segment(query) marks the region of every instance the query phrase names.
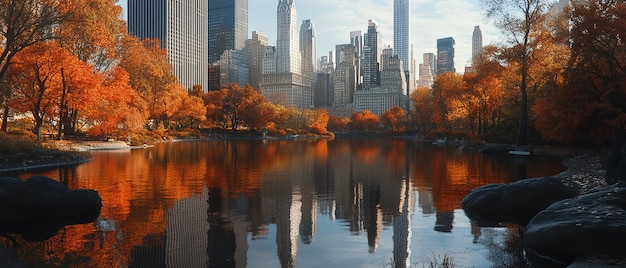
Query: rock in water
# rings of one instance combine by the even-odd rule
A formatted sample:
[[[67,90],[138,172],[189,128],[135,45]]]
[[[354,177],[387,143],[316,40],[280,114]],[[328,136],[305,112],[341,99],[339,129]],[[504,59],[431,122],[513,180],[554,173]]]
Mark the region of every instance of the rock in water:
[[[486,227],[491,226],[499,226],[504,223],[509,223],[525,225],[538,213],[553,203],[565,199],[570,198],[578,194],[571,191],[557,179],[552,177],[544,177],[546,178],[528,179],[522,180],[508,184],[492,184],[483,186],[474,190],[462,200],[462,206],[467,216],[474,221],[480,226]]]
[[[626,257],[626,183],[620,181],[619,183],[573,198],[560,201],[553,204],[541,212],[529,222],[524,234],[524,242],[526,246],[538,252],[556,252],[580,256],[586,256],[602,254],[618,257]]]
[[[102,205],[102,200],[96,191],[85,189],[72,190],[65,185],[55,180],[42,176],[34,176],[26,180],[4,177],[0,179],[0,234],[23,234],[27,240],[45,240],[54,235],[62,227],[67,225],[93,222],[99,216]]]

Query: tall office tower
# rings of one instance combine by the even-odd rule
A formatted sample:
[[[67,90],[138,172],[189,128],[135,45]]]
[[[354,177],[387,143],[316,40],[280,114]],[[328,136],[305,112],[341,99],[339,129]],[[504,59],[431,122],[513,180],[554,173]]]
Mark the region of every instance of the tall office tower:
[[[411,44],[410,62],[411,60],[409,76],[407,78],[408,89],[409,95],[416,89],[417,85],[417,73],[418,71],[416,67],[416,61],[414,55],[414,46],[412,45]]]
[[[378,26],[375,21],[370,19],[368,23],[367,42],[364,49],[363,76],[363,83],[364,89],[368,89],[375,86],[380,85],[380,80],[379,67],[380,65],[379,60],[381,47],[380,46],[380,34],[378,31]]]
[[[311,78],[313,78],[314,73],[318,69],[317,64],[317,38],[315,28],[313,22],[310,20],[303,20],[300,30],[300,51],[302,51],[302,74]]]
[[[479,53],[481,52],[483,45],[482,33],[479,26],[475,26],[473,31],[472,38],[472,61],[476,58]]]
[[[247,41],[248,58],[249,78],[249,84],[256,89],[260,91],[260,86],[263,68],[263,60],[265,55],[266,49],[269,44],[267,35],[261,32],[253,31],[252,34],[252,38]]]
[[[381,63],[382,61],[381,81],[381,85],[383,88],[395,93],[407,94],[406,90],[407,88],[405,72],[404,73],[403,66],[404,65],[398,54],[394,54],[394,50],[391,48],[385,48],[382,52]]]
[[[278,55],[278,61],[277,63],[278,73],[291,73],[302,74],[301,69],[301,60],[300,43],[297,25],[297,15],[296,11],[295,0],[279,0],[277,11],[277,40],[276,47]]]
[[[296,23],[297,19],[296,11],[295,0],[279,0],[277,8],[277,44],[272,53],[266,53],[266,57],[264,60],[263,75],[261,83],[262,94],[271,102],[288,106],[292,105],[298,108],[310,108],[312,104],[311,77],[303,75],[300,47],[300,39]]]
[[[247,40],[248,32],[248,0],[212,0],[208,2],[208,22],[209,28],[208,33],[209,55],[209,64],[219,61],[223,52],[227,50],[240,50],[244,49]],[[192,35],[200,37],[200,33],[191,33]],[[129,8],[131,3],[135,0],[129,0]],[[150,0],[140,0],[144,2],[150,2]],[[159,0],[154,2],[161,2],[164,0]],[[193,1],[198,3],[201,1]]]
[[[336,45],[336,67],[333,80],[334,90],[334,100],[333,107],[344,107],[353,102],[354,91],[356,91],[356,69],[357,69],[355,57],[355,47],[351,44]]]
[[[409,0],[394,0],[394,50],[395,52],[403,62],[403,70],[410,71],[409,50],[409,6]]]
[[[440,75],[444,73],[451,72],[455,73],[456,71],[454,64],[454,52],[455,40],[451,37],[446,37],[448,38],[437,39],[437,69],[436,74]]]
[[[432,53],[423,53],[423,64],[420,64],[419,78],[418,87],[431,87],[434,81],[434,75],[436,71],[435,67],[436,63],[435,55]]]
[[[161,48],[166,49],[168,57],[173,68],[174,74],[185,88],[189,89],[198,84],[206,91],[208,87],[208,43],[206,39],[208,32],[208,6],[206,1],[183,0],[179,1],[153,0],[128,0],[128,31],[141,39],[149,38],[153,39],[158,38],[161,42]]]
[[[355,52],[356,54],[355,59],[357,68],[356,71],[357,85],[363,84],[362,83],[362,69],[363,69],[362,65],[363,59],[362,61],[364,45],[363,40],[363,35],[362,31],[352,31],[350,34],[351,45],[355,46]]]

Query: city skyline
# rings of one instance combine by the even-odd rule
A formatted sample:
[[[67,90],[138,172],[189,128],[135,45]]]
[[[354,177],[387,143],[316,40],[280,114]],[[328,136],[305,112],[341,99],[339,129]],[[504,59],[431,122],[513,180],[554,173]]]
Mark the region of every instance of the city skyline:
[[[456,41],[455,68],[462,71],[472,58],[472,33],[474,26],[479,25],[482,31],[484,45],[501,42],[501,33],[486,19],[479,3],[468,0],[447,0],[441,1],[425,0],[423,1],[411,1],[410,8],[410,44],[414,46],[414,54],[418,64],[423,53],[436,53],[436,39],[452,36]],[[383,47],[393,46],[393,1],[386,2],[370,1],[360,2],[357,6],[351,1],[342,0],[338,1],[322,0],[314,1],[296,0],[299,26],[303,20],[311,19],[315,25],[317,31],[318,47],[317,53],[318,57],[328,55],[328,51],[334,51],[336,45],[350,43],[350,32],[359,30],[366,33],[369,19],[373,19],[378,22]],[[252,36],[252,31],[261,32],[268,36],[270,45],[276,45],[276,12],[277,0],[257,0],[249,2],[249,21],[248,38]],[[124,10],[124,17],[126,20],[127,8],[127,0],[120,0],[119,3]]]

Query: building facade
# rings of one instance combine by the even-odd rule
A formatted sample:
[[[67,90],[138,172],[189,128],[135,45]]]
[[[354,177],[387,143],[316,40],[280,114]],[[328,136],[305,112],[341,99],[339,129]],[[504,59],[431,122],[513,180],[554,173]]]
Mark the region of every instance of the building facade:
[[[209,19],[208,24],[209,64],[219,61],[223,52],[229,50],[243,50],[245,46],[248,35],[248,0],[212,0],[208,2]]]
[[[356,68],[357,87],[360,87],[363,82],[363,77],[362,79],[363,73],[363,69],[362,65],[363,59],[363,53],[364,47],[363,32],[359,30],[360,31],[353,31],[350,33],[350,37],[351,43],[355,48],[355,54],[356,52],[355,58],[357,69]]]
[[[264,33],[253,31],[252,34],[252,38],[247,41],[248,60],[249,76],[248,82],[254,89],[260,90],[261,79],[263,72],[263,61],[265,57],[266,49],[269,45],[268,38]]]
[[[393,46],[395,52],[403,62],[403,70],[410,71],[410,62],[409,55],[410,57],[409,46],[410,43],[409,38],[409,18],[409,0],[394,0],[394,48]]]
[[[407,93],[407,84],[402,60],[395,54],[393,48],[387,48],[382,51],[381,62],[382,60],[382,70],[380,73],[380,78],[381,84],[377,86],[371,87],[367,90],[356,91],[354,98],[354,106],[357,111],[361,111],[368,110],[380,117],[386,110],[390,110],[394,106],[400,107],[408,112],[409,99]]]
[[[475,26],[473,31],[472,38],[472,61],[474,61],[479,53],[481,52],[483,46],[483,42],[482,33],[479,26]]]
[[[148,38],[161,40],[161,48],[166,49],[174,74],[185,88],[190,89],[195,85],[201,85],[205,92],[208,88],[208,55],[209,51],[207,39],[208,33],[208,3],[204,1],[183,0],[179,1],[153,0],[128,0],[128,29],[130,33],[142,39]]]
[[[262,93],[268,101],[285,106],[293,106],[299,108],[312,108],[312,100],[311,77],[302,74],[302,55],[300,51],[300,40],[297,24],[297,18],[295,0],[279,0],[277,8],[277,42],[276,47],[269,47],[266,50],[263,69],[263,74],[260,87]]]
[[[423,53],[423,63],[419,65],[419,74],[418,87],[426,87],[430,88],[434,82],[434,78],[436,71],[436,58],[435,54],[431,53]]]
[[[300,49],[302,52],[302,73],[307,76],[314,78],[314,73],[318,70],[317,63],[317,36],[314,25],[313,21],[309,20],[303,20],[300,30]]]
[[[436,74],[440,75],[444,73],[451,72],[456,73],[454,62],[455,46],[455,40],[451,37],[446,37],[448,38],[437,39],[437,65]]]
[[[334,92],[333,91],[334,97],[333,107],[344,107],[353,103],[354,92],[356,91],[356,78],[357,68],[355,56],[356,54],[355,47],[351,44],[336,45],[336,68],[334,74],[333,84]]]
[[[370,19],[368,22],[367,38],[364,38],[365,40],[363,70],[363,89],[368,89],[380,85],[380,75],[379,73],[380,67],[379,56],[380,58],[381,49],[380,42],[381,38],[380,34],[378,30],[378,25],[376,21]]]

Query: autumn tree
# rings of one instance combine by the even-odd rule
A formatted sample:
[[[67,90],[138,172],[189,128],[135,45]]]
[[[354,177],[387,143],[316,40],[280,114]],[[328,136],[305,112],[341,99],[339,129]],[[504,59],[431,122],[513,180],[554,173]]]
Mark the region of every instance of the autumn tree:
[[[121,59],[119,66],[125,69],[129,74],[131,87],[136,90],[146,103],[149,114],[149,119],[154,121],[166,128],[170,128],[170,119],[181,106],[183,98],[187,95],[187,90],[181,85],[173,74],[172,67],[167,58],[166,51],[160,48],[158,40],[149,40],[141,41],[134,37],[130,36],[125,36],[123,42],[122,48],[120,49]]]
[[[347,127],[350,120],[349,118],[341,117],[334,115],[330,115],[329,117],[327,126],[329,130],[336,131],[344,131]]]
[[[0,81],[6,82],[5,75],[14,58],[23,50],[33,45],[56,37],[56,32],[52,29],[63,20],[64,16],[58,9],[58,1],[30,0],[0,0],[0,42]],[[7,128],[7,122],[9,111],[8,102],[12,94],[9,87],[1,87],[0,98],[4,110],[1,130],[6,132]]]
[[[404,130],[406,113],[403,109],[398,106],[394,105],[390,110],[386,110],[380,119],[381,123],[385,126],[390,129],[394,132],[396,132]]]
[[[228,128],[228,122],[227,122],[223,107],[224,101],[228,93],[228,89],[223,89],[216,91],[209,91],[208,93],[204,94],[202,98],[204,102],[206,110],[206,115],[207,123],[212,126],[218,126],[224,128]]]
[[[433,113],[434,109],[433,102],[433,95],[430,88],[424,87],[419,87],[411,93],[410,98],[411,104],[410,116],[411,120],[416,126],[418,131],[422,132],[426,132],[431,130]]]
[[[315,109],[317,110],[312,110],[313,114],[312,122],[309,128],[310,131],[315,134],[322,135],[326,134],[328,125],[329,117],[327,110],[323,109]]]
[[[199,127],[202,122],[206,121],[206,108],[203,101],[200,97],[188,95],[182,95],[181,103],[178,109],[174,113],[172,117],[177,123],[180,128],[186,128]]]
[[[472,64],[474,69],[474,73],[466,73],[463,78],[467,86],[474,94],[475,100],[472,112],[475,117],[476,123],[476,133],[483,134],[492,129],[496,128],[500,125],[502,118],[502,109],[504,105],[505,91],[503,80],[504,73],[506,69],[501,60],[502,48],[494,46],[485,46],[482,50],[473,60]]]
[[[11,87],[15,90],[11,105],[15,109],[22,112],[30,112],[35,120],[35,125],[33,131],[40,140],[42,137],[42,128],[44,119],[49,116],[55,109],[53,92],[54,88],[58,88],[61,83],[61,69],[64,62],[71,58],[67,51],[59,47],[57,42],[50,41],[45,43],[41,42],[27,48],[14,59],[9,76]]]
[[[118,59],[118,50],[121,37],[127,34],[125,24],[121,16],[121,7],[116,5],[114,1],[102,0],[77,0],[73,1],[59,1],[59,9],[61,13],[66,14],[65,18],[56,28],[59,38],[60,45],[83,62],[88,63],[92,66],[92,72],[105,76],[107,72],[114,73],[114,64]],[[73,98],[64,98],[59,105],[60,122],[58,129],[60,139],[63,133],[72,134],[76,131],[76,126],[80,111],[78,107],[68,103]],[[63,95],[78,95],[77,90],[68,83],[64,83]],[[62,79],[71,78],[70,76],[64,75]]]
[[[530,65],[533,57],[533,53],[540,45],[537,38],[543,30],[542,28],[547,7],[546,0],[481,0],[487,9],[487,16],[493,18],[497,27],[500,29],[505,36],[507,44],[510,46],[507,52],[509,62],[514,62],[518,63],[519,69],[519,82],[517,86],[520,91],[520,104],[519,127],[517,145],[524,146],[529,144],[528,137],[528,95],[527,91],[528,85]]]
[[[85,122],[89,127],[88,133],[95,136],[101,136],[106,137],[110,135],[127,135],[142,128],[147,116],[145,111],[137,108],[137,101],[139,101],[139,97],[135,91],[131,88],[128,82],[129,78],[127,73],[122,68],[115,68],[110,71],[101,75],[103,80],[100,84],[90,88],[90,95],[92,100],[86,105],[82,106],[77,104],[69,103],[74,107],[81,110],[83,115],[79,121]]]
[[[433,111],[431,120],[439,131],[443,129],[450,131],[452,130],[454,120],[463,116],[462,112],[458,108],[458,104],[456,101],[460,99],[459,94],[463,90],[464,84],[462,76],[451,72],[445,73],[437,77],[432,87],[432,95]]]
[[[614,0],[599,0],[597,1],[582,1],[574,5],[571,14],[571,56],[567,65],[565,88],[558,96],[561,100],[550,109],[555,120],[552,133],[549,137],[567,142],[608,143],[612,132],[617,129],[621,131],[626,122],[626,65],[626,46],[623,41],[626,34],[626,2]]]
[[[379,117],[375,114],[368,110],[361,112],[354,112],[351,117],[348,126],[351,130],[360,131],[364,131],[369,132],[378,129],[380,122]]]
[[[250,86],[248,85],[242,88],[237,83],[231,83],[227,89],[227,94],[225,97],[223,105],[224,114],[230,123],[231,130],[234,131],[248,119],[249,121],[253,121],[254,113],[260,111],[255,109],[257,105],[261,105],[264,101],[262,96]]]

